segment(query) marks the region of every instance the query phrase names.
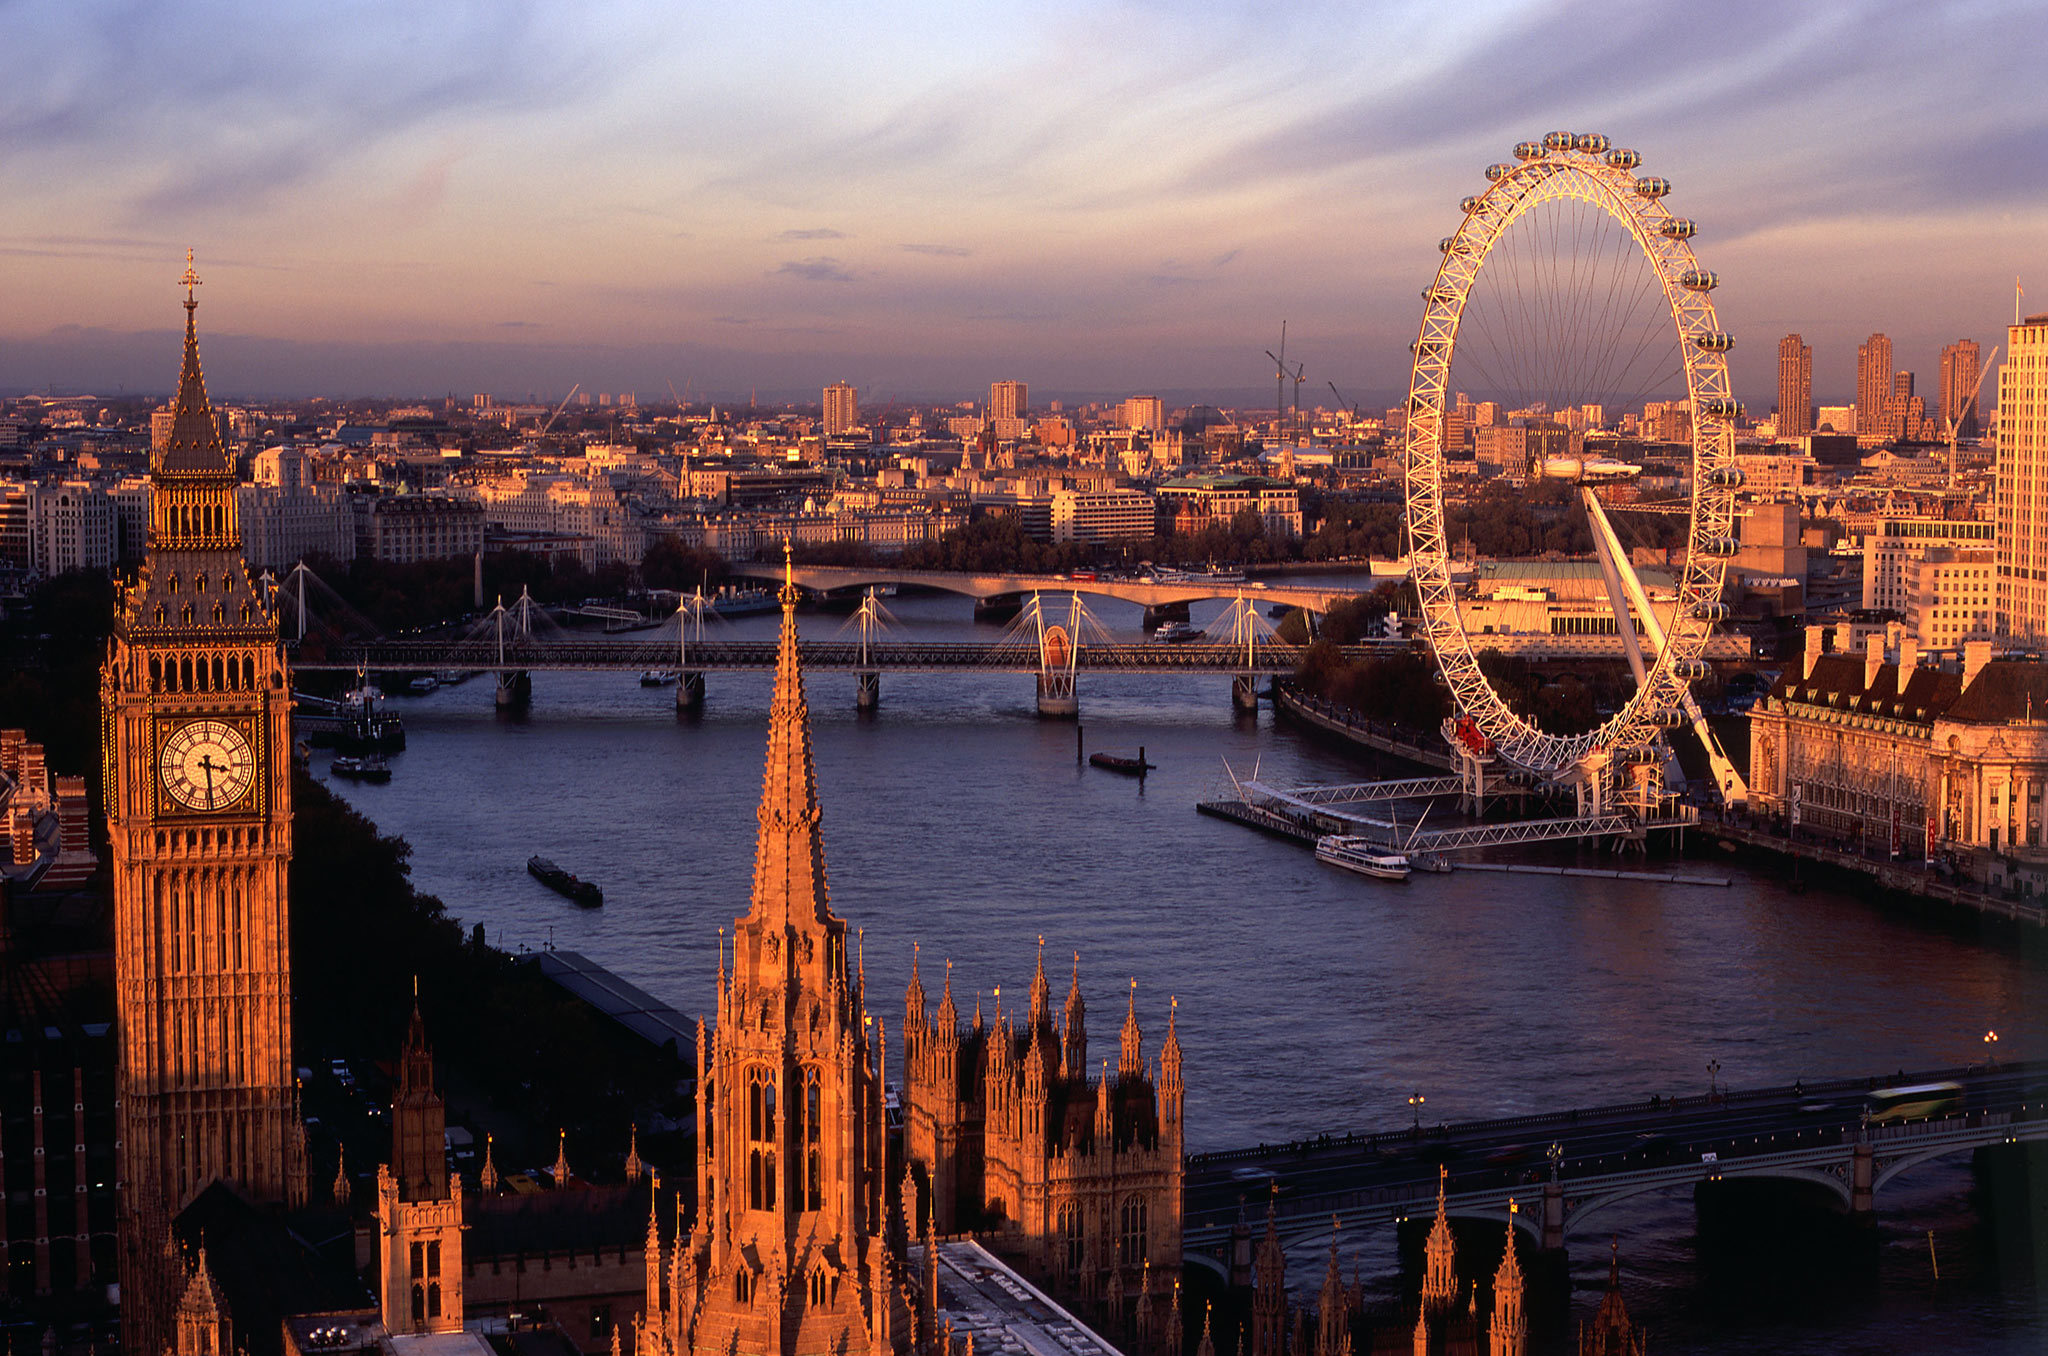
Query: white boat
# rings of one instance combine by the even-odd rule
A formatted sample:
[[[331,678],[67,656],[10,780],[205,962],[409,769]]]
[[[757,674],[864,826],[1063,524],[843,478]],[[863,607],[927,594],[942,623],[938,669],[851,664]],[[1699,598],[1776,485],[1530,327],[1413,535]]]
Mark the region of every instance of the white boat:
[[[1332,835],[1318,840],[1315,852],[1317,860],[1363,875],[1385,880],[1405,880],[1413,869],[1409,859],[1403,854],[1380,850],[1360,839]]]
[[[432,692],[438,688],[439,682],[438,678],[431,674],[423,674],[412,679],[408,684],[408,690],[415,694],[423,695]]]
[[[1170,621],[1162,624],[1156,629],[1152,637],[1155,642],[1172,644],[1190,642],[1200,639],[1205,634],[1188,623],[1176,621]]]

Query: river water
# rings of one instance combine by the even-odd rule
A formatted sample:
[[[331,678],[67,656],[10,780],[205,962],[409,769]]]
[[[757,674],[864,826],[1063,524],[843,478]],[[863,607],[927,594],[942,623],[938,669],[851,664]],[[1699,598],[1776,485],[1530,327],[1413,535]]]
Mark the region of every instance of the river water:
[[[1305,849],[1196,814],[1196,802],[1229,794],[1225,764],[1276,781],[1354,781],[1374,770],[1273,721],[1233,715],[1226,677],[1081,678],[1082,727],[1088,749],[1145,754],[1159,769],[1142,782],[1077,765],[1075,725],[1037,719],[1029,675],[884,676],[880,713],[857,714],[851,675],[815,674],[808,688],[834,910],[865,930],[871,1011],[894,1030],[916,941],[933,1003],[950,957],[960,1006],[1025,1003],[1039,937],[1058,1002],[1078,950],[1094,1050],[1112,1052],[1133,980],[1148,1051],[1157,1050],[1170,995],[1179,997],[1191,1151],[1405,1124],[1418,1091],[1432,1120],[1498,1116],[1704,1090],[1710,1073],[1736,1087],[1978,1060],[1989,1028],[2005,1058],[2048,1052],[2048,977],[2038,955],[1838,892],[1789,889],[1780,872],[1716,854],[1686,863],[1688,873],[1733,877],[1729,889],[1467,872],[1385,885],[1319,866]],[[382,829],[411,841],[415,882],[500,946],[579,950],[689,1014],[712,1003],[718,927],[747,908],[769,676],[711,674],[705,713],[679,721],[670,689],[641,689],[634,674],[537,673],[531,712],[516,720],[495,713],[489,678],[394,702],[411,736],[388,786],[335,785]],[[2022,1248],[1993,1249],[1967,1157],[1918,1170],[1880,1196],[1882,1246],[1873,1271],[1808,1293],[1812,1277],[1726,1279],[1727,1266],[1703,1267],[1691,1199],[1653,1196],[1614,1209],[1632,1305],[1660,1352],[2041,1351],[2048,1327]],[[990,638],[960,599],[918,596],[885,600],[899,635],[925,639]],[[580,911],[525,873],[534,852],[603,885],[604,909]],[[1345,1250],[1385,1290],[1396,1274],[1392,1239],[1346,1239]],[[1574,1278],[1598,1292],[1606,1248],[1575,1242]],[[1090,601],[1111,634],[1139,636],[1137,608]],[[773,614],[724,623],[736,637],[773,636]],[[846,619],[805,614],[805,635],[828,638]],[[1321,1270],[1309,1248],[1289,1278],[1313,1286]],[[1934,1232],[1943,1280],[1932,1280],[1927,1233]]]

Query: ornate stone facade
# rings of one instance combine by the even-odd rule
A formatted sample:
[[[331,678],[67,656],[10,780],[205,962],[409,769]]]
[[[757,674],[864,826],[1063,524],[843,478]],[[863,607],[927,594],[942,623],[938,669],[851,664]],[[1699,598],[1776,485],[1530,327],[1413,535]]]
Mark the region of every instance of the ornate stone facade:
[[[214,1181],[226,1182],[253,1202],[298,1205],[303,1198],[303,1146],[293,1082],[286,874],[291,845],[290,689],[275,617],[253,586],[241,556],[236,511],[236,470],[207,399],[196,340],[196,276],[188,268],[184,362],[170,435],[152,461],[148,559],[121,599],[102,679],[104,771],[115,906],[114,937],[120,1054],[122,1164],[121,1257],[125,1346],[159,1350],[187,1284],[167,1260],[168,1221]]]
[[[1054,1292],[1091,1307],[1112,1338],[1163,1332],[1182,1249],[1183,1107],[1182,1055],[1172,1007],[1158,1062],[1147,1063],[1133,997],[1121,1029],[1116,1069],[1103,1060],[1098,1077],[1089,1070],[1078,955],[1068,996],[1055,1023],[1041,949],[1027,1010],[1019,1020],[997,1004],[993,1024],[984,1024],[978,1001],[971,1025],[960,1026],[949,966],[936,1018],[929,1011],[916,961],[905,1001],[905,1158],[920,1179],[920,1208],[941,1234],[976,1229],[986,1243]]]
[[[895,1251],[884,1227],[883,1036],[868,1027],[862,969],[849,949],[847,925],[829,909],[807,712],[798,660],[794,586],[786,581],[750,911],[735,923],[730,976],[721,953],[715,1028],[699,1027],[697,1214],[693,1227],[665,1249],[652,1214],[647,1241],[646,1304],[636,1339],[639,1356],[680,1356],[684,1353],[780,1353],[829,1356],[908,1351],[911,1319]]]
[[[1751,713],[1751,806],[1801,835],[1890,850],[1909,860],[1946,857],[1962,872],[1989,886],[2035,892],[2048,888],[2048,843],[2043,837],[2042,806],[2048,787],[2048,666],[2032,658],[1994,658],[1990,642],[1971,642],[1945,667],[1924,663],[1911,637],[1869,635],[1863,655],[1823,653],[1823,633],[1813,628],[1801,667],[1787,672]]]

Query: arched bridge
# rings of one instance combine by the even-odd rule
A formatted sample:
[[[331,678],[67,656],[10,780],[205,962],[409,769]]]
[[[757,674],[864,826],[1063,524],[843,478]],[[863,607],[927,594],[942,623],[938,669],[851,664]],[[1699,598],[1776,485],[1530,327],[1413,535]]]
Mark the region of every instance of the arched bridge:
[[[1450,1215],[1513,1221],[1543,1247],[1558,1247],[1610,1205],[1641,1194],[1739,1178],[1772,1178],[1806,1183],[1833,1197],[1851,1214],[1868,1215],[1886,1184],[1912,1167],[1946,1155],[2001,1144],[2048,1141],[2048,1064],[2013,1064],[1764,1089],[1515,1118],[1312,1140],[1190,1157],[1186,1179],[1185,1243],[1190,1256],[1227,1249],[1234,1230],[1259,1220],[1270,1197],[1284,1243],[1328,1238],[1333,1215],[1348,1225],[1393,1224],[1433,1213],[1441,1165]],[[1955,1082],[1963,1089],[1954,1106],[1921,1120],[1864,1125],[1865,1096],[1878,1086]]]
[[[1092,579],[1072,576],[911,570],[882,566],[851,567],[794,565],[790,574],[797,586],[816,592],[836,592],[883,585],[907,585],[930,588],[983,600],[1030,594],[1080,594],[1115,598],[1156,609],[1204,600],[1238,596],[1322,613],[1338,602],[1356,595],[1361,589],[1300,586],[1208,577],[1197,574],[1166,580]],[[782,582],[785,567],[779,563],[734,564],[729,571],[736,576]]]

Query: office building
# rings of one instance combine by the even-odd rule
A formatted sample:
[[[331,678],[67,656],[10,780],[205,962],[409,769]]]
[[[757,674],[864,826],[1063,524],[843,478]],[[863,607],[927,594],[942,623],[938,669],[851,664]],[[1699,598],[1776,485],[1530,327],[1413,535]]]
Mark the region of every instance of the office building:
[[[1026,383],[1019,381],[999,381],[991,385],[988,415],[991,420],[1025,420],[1028,405]]]
[[[840,382],[824,388],[822,401],[823,409],[823,429],[826,437],[840,436],[859,424],[858,391],[848,383]]]
[[[1121,423],[1123,427],[1157,433],[1164,430],[1163,402],[1157,396],[1132,396],[1123,402],[1121,412]]]
[[[1137,490],[1114,489],[1098,491],[1061,490],[1053,494],[1051,505],[1051,533],[1053,541],[1090,543],[1117,540],[1145,540],[1157,534],[1157,510],[1155,496]]]
[[[1780,441],[1814,432],[1812,393],[1812,350],[1797,333],[1784,336],[1778,347],[1778,391],[1776,429]]]
[[[2008,356],[2000,371],[1998,406],[1999,431],[1996,476],[1999,634],[2034,645],[2048,641],[2048,312],[2031,316],[2009,329]]]
[[[1862,608],[1906,613],[1916,595],[1919,561],[1933,549],[1991,550],[1995,532],[1994,524],[1983,521],[1955,521],[1931,517],[1888,518],[1864,537]]]
[[[1980,348],[1976,341],[1966,339],[1944,347],[1941,352],[1939,373],[1940,413],[1944,434],[1952,426],[1958,439],[1975,439],[1979,434],[1977,391],[1981,368]]]
[[[1856,395],[1857,429],[1861,437],[1873,443],[1881,440],[1886,411],[1891,399],[1893,350],[1891,340],[1881,332],[1872,335],[1858,348]]]

